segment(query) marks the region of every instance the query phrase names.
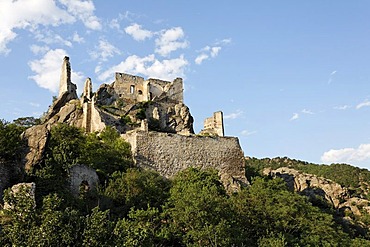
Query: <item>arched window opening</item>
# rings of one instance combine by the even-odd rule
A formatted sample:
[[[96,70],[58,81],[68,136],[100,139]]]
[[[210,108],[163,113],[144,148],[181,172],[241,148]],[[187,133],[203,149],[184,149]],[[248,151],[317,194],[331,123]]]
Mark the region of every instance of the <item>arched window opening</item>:
[[[82,198],[84,198],[87,193],[89,192],[90,188],[89,183],[85,180],[84,180],[80,183],[79,190],[79,196]]]

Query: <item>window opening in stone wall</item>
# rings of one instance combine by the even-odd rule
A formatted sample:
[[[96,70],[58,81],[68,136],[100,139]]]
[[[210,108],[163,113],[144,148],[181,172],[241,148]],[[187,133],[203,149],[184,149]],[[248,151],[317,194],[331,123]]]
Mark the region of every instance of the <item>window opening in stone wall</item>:
[[[135,88],[134,84],[133,86],[132,84],[130,87],[130,93],[133,94],[134,94]]]
[[[138,90],[138,94],[141,95],[143,94],[141,90]]]
[[[85,180],[84,180],[80,183],[79,188],[79,194],[80,198],[85,198],[86,194],[89,192],[90,188],[89,183]]]

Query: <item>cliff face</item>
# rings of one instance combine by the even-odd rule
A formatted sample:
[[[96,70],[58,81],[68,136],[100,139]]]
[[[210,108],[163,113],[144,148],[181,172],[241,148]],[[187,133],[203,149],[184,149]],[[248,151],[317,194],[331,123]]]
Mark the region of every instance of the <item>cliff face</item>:
[[[274,178],[277,177],[281,178],[286,182],[289,189],[291,190],[307,196],[312,200],[317,200],[318,197],[333,207],[344,220],[351,222],[358,219],[361,223],[361,217],[368,217],[370,214],[370,201],[366,199],[355,196],[351,196],[348,189],[329,179],[306,173],[301,172],[291,168],[285,167],[281,167],[277,169],[266,168],[263,170],[263,174]]]

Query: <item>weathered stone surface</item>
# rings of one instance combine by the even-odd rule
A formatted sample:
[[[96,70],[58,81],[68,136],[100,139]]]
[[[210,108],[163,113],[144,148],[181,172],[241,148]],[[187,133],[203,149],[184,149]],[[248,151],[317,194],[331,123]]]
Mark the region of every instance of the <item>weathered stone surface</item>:
[[[183,135],[187,135],[194,134],[193,125],[194,120],[191,114],[189,108],[185,104],[181,103],[176,104],[164,102],[152,102],[147,108],[146,115],[149,120],[149,124],[151,119],[155,119],[159,121],[159,129],[164,132],[175,133]]]
[[[10,193],[16,198],[18,193],[19,195],[21,191],[22,192],[23,192],[25,196],[31,199],[31,204],[32,202],[33,207],[36,207],[35,194],[36,188],[36,184],[34,183],[20,183],[11,187],[11,191]],[[18,205],[14,205],[12,202],[4,201],[4,209],[12,209]]]
[[[23,162],[26,171],[31,170],[35,166],[39,164],[42,160],[47,143],[50,132],[52,126],[58,123],[65,123],[74,126],[78,127],[82,127],[83,115],[82,109],[78,100],[71,100],[61,107],[57,113],[53,117],[49,119],[43,124],[34,126],[28,129],[24,132],[22,137],[26,142],[28,147],[25,151]]]
[[[61,70],[61,74],[59,88],[59,98],[64,94],[66,93],[70,94],[71,97],[75,99],[78,98],[77,95],[76,91],[77,87],[76,85],[72,83],[71,78],[71,68],[69,60],[69,57],[65,56],[63,62]]]
[[[210,137],[186,136],[174,134],[154,132],[134,131],[122,136],[131,144],[134,160],[137,165],[146,169],[151,169],[156,171],[167,178],[173,177],[176,173],[189,167],[197,167],[202,169],[211,168],[218,170],[222,181],[226,189],[230,192],[238,190],[240,186],[248,183],[245,176],[244,165],[244,160],[243,153],[240,147],[238,139],[233,137]]]
[[[365,199],[354,197],[349,199],[343,203],[340,204],[339,208],[340,208],[345,211],[345,210],[349,210],[356,216],[361,216],[364,213],[369,214],[370,214],[370,201]],[[363,209],[363,213],[360,210],[361,209]]]
[[[92,83],[91,78],[87,78],[85,82],[83,92],[82,97],[81,99],[82,103],[91,101],[92,99],[93,94],[92,89]]]
[[[339,184],[331,180],[323,178],[310,174],[303,173],[293,169],[285,167],[282,167],[275,170],[268,168],[264,169],[263,173],[266,175],[269,175],[273,177],[279,177],[285,180],[288,186],[292,191],[296,191],[304,194],[308,196],[320,196],[327,200],[328,202],[332,204],[334,208],[338,208],[341,202],[347,198],[348,198],[348,191]]]
[[[115,102],[114,101],[118,99],[118,96],[115,91],[113,86],[106,84],[102,84],[99,88],[96,93],[96,104],[99,105],[111,105]]]
[[[23,138],[27,143],[28,148],[25,152],[24,162],[25,170],[29,170],[36,165],[40,163],[43,157],[45,149],[50,133],[47,123],[42,125],[37,125],[30,128],[26,130],[23,134]]]
[[[99,180],[96,171],[93,169],[84,165],[76,165],[69,169],[69,182],[71,191],[74,196],[79,196],[81,188],[82,189],[86,191],[84,192],[95,190],[98,184]],[[80,187],[82,186],[83,188]]]
[[[199,134],[202,135],[211,135],[224,136],[223,114],[222,112],[223,111],[216,111],[218,112],[214,112],[212,117],[206,118],[204,121],[204,127]]]

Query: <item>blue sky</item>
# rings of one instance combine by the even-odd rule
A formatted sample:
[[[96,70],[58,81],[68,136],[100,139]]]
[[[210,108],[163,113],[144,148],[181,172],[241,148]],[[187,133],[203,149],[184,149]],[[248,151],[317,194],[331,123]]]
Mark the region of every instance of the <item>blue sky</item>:
[[[155,1],[23,0],[0,0],[0,117],[9,121],[22,116],[40,116],[49,106],[58,86],[60,69],[63,57],[68,54],[72,65],[73,79],[80,91],[85,77],[91,77],[96,90],[101,83],[111,83],[116,71],[140,75],[146,78],[152,77],[171,80],[177,77],[183,77],[185,82],[185,101],[195,119],[195,130],[200,131],[204,119],[217,110],[224,111],[226,135],[239,137],[245,155],[260,158],[282,156],[318,163],[344,162],[370,169],[370,1],[363,0],[353,1],[287,1],[169,1],[159,0]]]

